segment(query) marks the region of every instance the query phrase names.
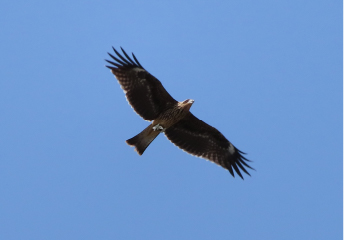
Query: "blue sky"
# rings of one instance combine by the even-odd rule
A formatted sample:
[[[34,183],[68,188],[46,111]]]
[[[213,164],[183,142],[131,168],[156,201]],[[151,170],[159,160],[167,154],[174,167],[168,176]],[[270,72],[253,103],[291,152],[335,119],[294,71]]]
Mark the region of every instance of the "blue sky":
[[[267,1],[22,1],[3,1],[0,10],[1,33],[0,40],[0,112],[0,239],[266,239],[342,239],[343,187],[343,154],[342,11],[342,1]],[[118,82],[104,65],[112,46],[134,53],[142,65],[160,80],[173,97],[180,101],[191,98],[196,100],[190,111],[199,118],[220,130],[236,147],[245,152],[256,170],[242,180],[214,164],[181,151],[160,134],[141,157],[124,142],[145,128],[148,124],[132,111],[127,103]]]

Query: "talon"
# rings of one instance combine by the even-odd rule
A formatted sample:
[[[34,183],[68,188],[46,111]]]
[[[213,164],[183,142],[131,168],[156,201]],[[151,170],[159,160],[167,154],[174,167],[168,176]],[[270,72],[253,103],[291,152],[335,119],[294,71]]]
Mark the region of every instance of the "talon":
[[[156,124],[158,125],[153,126],[153,130],[156,131],[160,131],[164,132],[165,131],[165,127],[164,129],[160,124]]]

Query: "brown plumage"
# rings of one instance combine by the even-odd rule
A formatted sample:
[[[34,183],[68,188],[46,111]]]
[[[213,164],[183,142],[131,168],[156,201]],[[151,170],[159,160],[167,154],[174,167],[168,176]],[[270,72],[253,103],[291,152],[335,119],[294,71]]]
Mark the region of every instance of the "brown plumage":
[[[245,162],[249,160],[244,157],[242,152],[235,147],[215,128],[196,118],[189,110],[195,100],[188,99],[182,102],[177,101],[166,91],[161,82],[144,69],[133,54],[133,61],[121,47],[124,57],[113,48],[117,56],[108,53],[115,62],[105,60],[113,66],[107,66],[115,76],[125,93],[128,101],[138,115],[144,119],[152,122],[149,126],[136,136],[126,141],[130,146],[134,146],[136,151],[141,155],[153,140],[163,131],[168,139],[177,146],[190,154],[207,159],[221,166],[229,171],[234,178],[234,171],[242,178],[241,170],[250,176],[246,168],[253,169]]]

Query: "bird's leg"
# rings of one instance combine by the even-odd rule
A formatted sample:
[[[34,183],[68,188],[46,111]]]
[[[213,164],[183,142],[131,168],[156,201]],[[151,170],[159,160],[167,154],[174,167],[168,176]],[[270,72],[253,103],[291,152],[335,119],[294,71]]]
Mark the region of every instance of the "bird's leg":
[[[164,132],[166,128],[163,128],[160,124],[156,124],[158,125],[153,126],[153,130],[155,131],[159,131]]]

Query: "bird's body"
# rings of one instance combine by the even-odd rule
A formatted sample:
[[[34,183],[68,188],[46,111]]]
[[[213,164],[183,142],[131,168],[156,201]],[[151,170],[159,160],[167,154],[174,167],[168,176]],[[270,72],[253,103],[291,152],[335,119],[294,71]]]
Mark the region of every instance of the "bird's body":
[[[173,125],[178,122],[186,116],[189,112],[189,110],[194,101],[189,99],[182,102],[178,102],[162,112],[149,126],[140,133],[134,137],[126,141],[129,145],[134,146],[139,155],[142,155],[145,150],[154,139],[158,136],[160,132],[165,132],[165,130],[170,128]]]
[[[190,108],[195,100],[188,99],[182,102],[177,101],[165,90],[160,81],[145,70],[133,54],[134,62],[122,48],[125,58],[114,49],[118,58],[108,53],[117,62],[107,61],[114,66],[108,66],[119,82],[126,95],[128,101],[135,111],[144,119],[153,122],[136,136],[126,141],[129,145],[134,146],[136,151],[141,155],[153,140],[162,132],[166,135],[168,139],[180,148],[193,155],[207,159],[227,169],[234,176],[233,168],[238,175],[242,178],[239,168],[247,174],[250,175],[244,167],[252,168],[244,161],[249,161],[243,156],[241,151],[236,148],[215,128],[198,119],[190,112]]]
[[[162,126],[167,129],[168,128],[182,119],[187,115],[194,101],[195,100],[186,99],[188,100],[182,101],[184,102],[179,102],[168,109],[162,112],[153,122],[153,126],[157,125],[158,124]]]

